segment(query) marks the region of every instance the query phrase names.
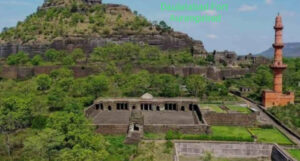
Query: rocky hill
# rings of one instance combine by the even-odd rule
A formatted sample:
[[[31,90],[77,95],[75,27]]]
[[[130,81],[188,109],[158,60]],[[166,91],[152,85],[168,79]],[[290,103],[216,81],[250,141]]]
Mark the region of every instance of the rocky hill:
[[[296,43],[286,43],[284,49],[283,48],[284,57],[300,57],[300,42]],[[267,50],[262,52],[263,53],[257,54],[259,55],[266,56],[264,57],[272,58],[274,54],[274,50],[273,47],[271,47]]]
[[[190,48],[193,54],[207,53],[201,41],[195,41],[187,35],[179,32],[175,32],[168,26],[164,23],[154,24],[150,22],[144,17],[132,12],[127,6],[112,4],[102,4],[100,0],[48,0],[33,14],[27,17],[25,21],[18,23],[16,27],[5,29],[0,35],[0,57],[6,57],[12,53],[16,53],[21,50],[30,54],[30,56],[43,53],[46,49],[53,48],[59,50],[72,50],[75,48],[81,48],[88,53],[92,51],[94,47],[102,46],[109,42],[121,43],[130,41],[142,44],[148,44],[160,47],[162,49],[175,49]]]

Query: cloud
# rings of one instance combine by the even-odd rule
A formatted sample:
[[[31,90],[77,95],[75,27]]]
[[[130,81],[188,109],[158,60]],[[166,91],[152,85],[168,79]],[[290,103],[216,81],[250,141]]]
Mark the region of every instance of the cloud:
[[[217,15],[217,11],[215,10],[205,10],[207,11],[203,11],[202,14],[206,15],[213,16]]]
[[[273,0],[265,0],[266,4],[272,4],[273,2]]]
[[[208,34],[206,37],[210,39],[217,39],[219,37],[217,35],[213,34]]]
[[[238,10],[238,11],[242,12],[246,12],[253,11],[257,9],[257,6],[255,5],[247,5],[245,4],[241,6]]]

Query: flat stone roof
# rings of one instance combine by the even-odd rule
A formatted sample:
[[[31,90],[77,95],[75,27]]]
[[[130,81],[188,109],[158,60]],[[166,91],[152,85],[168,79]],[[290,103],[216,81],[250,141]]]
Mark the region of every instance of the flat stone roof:
[[[97,114],[97,115],[93,117],[93,123],[97,125],[116,124],[129,124],[130,112],[131,111],[102,111]]]
[[[143,111],[144,119],[144,124],[182,124],[195,124],[194,118],[192,112],[171,111]]]
[[[166,98],[158,97],[151,99],[144,99],[136,97],[137,98],[131,97],[125,98],[127,97],[121,98],[104,98],[102,97],[95,100],[94,103],[103,102],[138,102],[171,102],[199,102],[198,98],[196,98],[190,97],[192,98],[186,97],[182,97]]]

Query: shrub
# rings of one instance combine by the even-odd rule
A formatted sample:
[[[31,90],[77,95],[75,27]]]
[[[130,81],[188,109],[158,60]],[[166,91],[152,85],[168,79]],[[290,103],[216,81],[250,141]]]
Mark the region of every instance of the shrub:
[[[35,117],[34,116],[32,123],[32,128],[37,129],[44,129],[46,127],[47,121],[47,117],[45,116],[39,115]]]
[[[40,65],[40,64],[42,61],[42,57],[39,55],[37,55],[33,57],[31,61],[31,64],[36,66]]]
[[[55,62],[58,58],[60,54],[58,53],[60,52],[54,49],[50,49],[46,51],[45,55],[47,59],[48,60],[52,62]]]
[[[27,54],[21,51],[16,54],[12,55],[10,55],[7,59],[7,64],[10,65],[17,65],[22,64],[22,65],[26,64],[29,60],[29,58]]]
[[[63,58],[62,63],[64,65],[73,65],[74,64],[74,60],[73,60],[72,56],[67,56]]]
[[[43,90],[41,91],[48,90],[50,87],[51,83],[51,79],[48,75],[44,74],[42,74],[38,76],[36,80],[38,86],[38,90]]]
[[[166,135],[165,138],[166,136],[166,140],[169,140],[180,139],[182,134],[178,133],[180,132],[175,132],[171,130],[169,130]]]

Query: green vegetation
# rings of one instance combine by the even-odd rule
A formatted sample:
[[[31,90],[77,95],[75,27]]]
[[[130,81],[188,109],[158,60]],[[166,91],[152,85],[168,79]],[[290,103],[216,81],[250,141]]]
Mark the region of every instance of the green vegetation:
[[[251,110],[249,108],[238,105],[226,105],[226,107],[227,107],[232,111],[234,111],[247,114],[251,113]]]
[[[106,161],[128,161],[132,155],[136,154],[137,152],[137,145],[128,145],[124,144],[125,138],[125,136],[105,136],[105,138],[107,141],[109,145],[108,145],[106,150],[108,151],[110,155],[104,160]]]
[[[108,5],[102,4],[88,5],[79,0],[51,0],[50,3],[55,6],[62,6],[60,7],[52,7],[45,9],[41,9],[26,18],[25,22],[18,22],[17,27],[7,28],[0,34],[0,40],[9,41],[16,41],[26,43],[43,42],[50,42],[57,38],[77,35],[94,36],[106,36],[111,34],[130,33],[152,33],[167,32],[173,30],[163,22],[161,22],[153,26],[146,18],[140,15],[136,15],[129,11],[123,10],[115,10],[113,14],[109,12]]]
[[[243,78],[238,80],[234,79],[229,80],[225,80],[227,87],[232,89],[237,90],[241,87],[247,87],[251,88],[251,92],[247,96],[259,102],[261,101],[262,91],[266,89],[272,89],[273,87],[273,74],[268,65],[262,65],[257,69],[255,73],[248,74]],[[299,84],[300,80],[300,58],[286,58],[288,59],[284,59],[284,64],[285,62],[288,66],[287,70],[284,71],[283,82],[284,83],[283,87],[285,92],[288,91],[294,91],[296,96],[296,99],[300,97],[300,88]]]
[[[222,110],[219,106],[218,104],[200,104],[200,108],[203,109],[207,109],[211,111],[217,112],[218,113],[224,113],[227,111]]]
[[[165,138],[165,134],[163,133],[144,133],[144,139],[151,140],[164,140]]]
[[[172,147],[173,149],[173,143],[170,141],[152,141],[150,142],[146,141],[142,141],[139,145],[136,156],[134,157],[133,161],[172,161],[173,159],[173,152]]]
[[[169,131],[166,135],[166,139],[169,140],[175,139],[190,140],[208,140],[227,141],[246,141],[250,142],[254,141],[251,135],[247,130],[248,129],[244,127],[224,126],[211,126],[212,134],[207,135],[203,134],[199,135],[193,134],[182,134],[177,132]]]
[[[288,151],[295,159],[300,160],[300,149],[289,149]]]
[[[267,128],[263,129],[259,128],[252,128],[250,129],[249,129],[251,133],[255,135],[257,139],[258,142],[269,143],[276,143],[286,145],[291,145],[294,143],[290,140],[283,134],[277,129],[273,128]]]
[[[289,105],[285,107],[274,107],[269,110],[273,115],[274,115],[286,125],[292,129],[299,134],[300,134],[300,104],[297,104],[293,105]]]
[[[251,128],[232,126],[211,126],[211,129],[212,133],[207,135],[205,134],[195,135],[197,134],[184,134],[177,132],[172,131],[168,131],[165,136],[165,139],[170,140],[178,139],[187,140],[206,140],[227,141],[244,141],[253,142],[254,140],[252,136],[256,136],[254,137],[257,138],[257,142],[270,143],[275,143],[285,145],[293,145],[294,143],[278,130],[274,128]],[[161,134],[155,134],[151,133],[146,136],[147,139],[163,139]]]

